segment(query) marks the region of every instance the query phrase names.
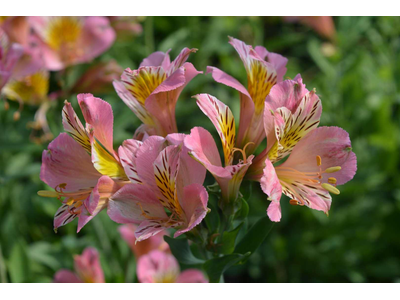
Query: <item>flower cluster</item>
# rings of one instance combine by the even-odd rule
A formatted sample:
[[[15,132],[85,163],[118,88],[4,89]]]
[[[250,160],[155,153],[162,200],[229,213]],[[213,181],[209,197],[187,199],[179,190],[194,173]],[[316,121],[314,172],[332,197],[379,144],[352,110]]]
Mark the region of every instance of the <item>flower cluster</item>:
[[[278,222],[281,218],[280,200],[283,193],[290,198],[289,204],[305,206],[328,214],[332,202],[331,194],[339,194],[338,186],[352,179],[356,171],[356,157],[352,150],[348,133],[339,127],[318,127],[322,110],[321,101],[315,90],[308,90],[299,74],[293,79],[284,80],[288,60],[279,54],[269,52],[262,46],[252,47],[237,39],[230,38],[230,43],[239,54],[247,74],[247,88],[234,78],[215,67],[206,68],[215,81],[239,91],[240,101],[240,119],[238,129],[231,108],[210,94],[194,95],[198,106],[214,125],[222,143],[223,157],[222,161],[213,135],[202,127],[194,127],[189,134],[179,133],[175,115],[175,107],[182,90],[193,78],[202,73],[186,60],[198,49],[184,48],[172,63],[168,53],[156,52],[144,59],[137,70],[126,69],[119,80],[114,81],[115,90],[123,101],[143,123],[136,131],[132,139],[125,140],[115,151],[113,144],[113,113],[109,103],[90,94],[78,94],[78,103],[84,117],[85,125],[80,121],[70,103],[66,102],[62,112],[64,132],[50,143],[42,158],[41,179],[53,189],[39,192],[41,196],[58,198],[62,203],[54,218],[55,229],[78,218],[78,231],[102,210],[106,209],[110,218],[117,223],[132,224],[130,228],[121,228],[122,234],[139,257],[138,272],[141,282],[182,281],[177,263],[171,255],[159,249],[160,243],[146,246],[153,250],[145,255],[135,244],[173,230],[175,238],[183,234],[201,236],[199,227],[209,212],[207,190],[203,185],[208,170],[219,185],[220,198],[219,207],[231,222],[238,210],[238,202],[241,198],[240,189],[243,180],[257,180],[270,203],[267,213],[271,221]],[[62,55],[46,62],[55,68],[76,59],[88,59],[79,55],[79,48],[55,39],[45,45],[46,49],[65,48]],[[38,29],[47,23],[37,22]]]
[[[90,66],[80,78],[67,86],[66,79],[69,67],[79,64],[88,63],[111,47],[120,31],[136,33],[141,33],[141,27],[134,18],[78,17],[0,17],[0,96],[19,103],[19,108],[14,114],[14,119],[18,120],[24,104],[40,106],[34,121],[29,125],[36,131],[43,131],[43,136],[33,137],[36,142],[50,140],[52,136],[46,120],[46,112],[49,108],[51,100],[67,96],[71,93],[80,93],[89,89],[93,92],[101,92],[123,71],[113,60],[100,62]],[[55,76],[58,87],[51,93],[49,87],[50,72],[57,72]],[[97,86],[101,86],[100,90]],[[10,106],[6,103],[6,107]]]

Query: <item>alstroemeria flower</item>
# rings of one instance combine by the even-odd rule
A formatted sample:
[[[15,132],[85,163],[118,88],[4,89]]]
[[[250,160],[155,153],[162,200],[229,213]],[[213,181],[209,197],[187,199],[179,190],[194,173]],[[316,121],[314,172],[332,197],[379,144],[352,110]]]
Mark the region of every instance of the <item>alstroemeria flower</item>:
[[[168,244],[164,241],[163,237],[169,234],[165,231],[162,231],[151,237],[145,240],[138,242],[136,242],[135,232],[138,226],[134,224],[126,224],[119,227],[118,229],[122,237],[127,243],[130,247],[137,260],[141,256],[146,254],[153,250],[158,250],[168,252],[169,248]]]
[[[0,27],[0,92],[2,92],[2,89],[10,79],[14,69],[18,61],[23,54],[24,51],[21,45],[14,43],[10,43],[8,38],[4,31]]]
[[[234,147],[236,135],[235,122],[233,115],[229,107],[211,95],[205,94],[200,94],[195,96],[198,105],[203,112],[212,122],[216,128],[222,142],[224,157],[224,168],[222,165],[219,153],[215,142],[212,136],[208,131],[201,127],[196,127],[192,129],[190,135],[185,138],[185,145],[190,151],[190,155],[202,164],[214,177],[220,186],[223,198],[225,202],[232,202],[236,200],[238,196],[240,186],[243,178],[247,170],[252,163],[253,155],[246,157],[246,145],[243,150]],[[235,151],[241,151],[244,160],[240,160],[238,164],[232,165],[233,157]]]
[[[115,39],[115,33],[106,17],[79,17],[62,16],[58,17],[29,17],[29,21],[36,37],[37,46],[41,49],[45,65],[48,70],[55,71],[63,69],[68,66],[88,62],[101,54],[111,46]]]
[[[64,130],[70,134],[62,133],[48,145],[48,150],[43,150],[40,179],[56,191],[38,191],[39,196],[65,198],[62,205],[55,214],[54,225],[55,229],[66,224],[79,217],[78,226],[78,231],[99,212],[107,206],[108,198],[122,186],[126,183],[128,179],[120,162],[118,154],[113,149],[113,116],[110,104],[90,94],[78,94],[78,101],[86,122],[86,127],[83,126],[74,111],[70,103],[66,102],[62,112]]]
[[[101,62],[94,64],[86,70],[84,74],[79,78],[71,89],[71,93],[80,93],[88,91],[95,94],[99,93],[100,94],[108,93],[114,90],[113,87],[112,82],[120,77],[120,75],[123,70],[114,59],[109,61]]]
[[[234,78],[215,67],[207,67],[207,73],[211,73],[214,80],[237,90],[240,94],[241,107],[240,112],[240,121],[238,134],[236,144],[237,148],[242,148],[250,142],[254,143],[245,149],[247,154],[252,154],[265,137],[263,125],[263,117],[265,100],[271,89],[277,82],[281,82],[286,71],[286,67],[287,59],[278,54],[269,52],[262,46],[257,46],[253,49],[252,47],[237,39],[230,38],[230,44],[235,48],[244,64],[247,74],[248,87],[246,88]]]
[[[53,283],[105,283],[104,276],[99,260],[99,255],[96,249],[90,247],[85,249],[81,255],[74,255],[74,266],[75,272],[68,270],[64,269],[60,270],[55,274]]]
[[[176,123],[175,112],[176,103],[181,92],[186,85],[196,76],[202,72],[197,71],[192,64],[186,62],[190,53],[198,51],[194,49],[184,48],[174,61],[170,62],[169,54],[161,52],[154,52],[141,63],[138,70],[126,69],[121,77],[121,81],[114,81],[114,86],[119,96],[125,103],[145,125],[147,130],[161,136],[165,136],[170,133],[174,133],[178,132]]]
[[[137,268],[137,274],[138,278],[141,283],[208,283],[208,281],[200,270],[194,269],[188,269],[182,272],[180,272],[179,264],[173,255],[157,250],[150,251],[150,253],[139,258]]]
[[[2,22],[0,19],[0,27],[8,36],[10,43],[16,43],[22,46],[24,51],[13,71],[13,78],[19,80],[24,77],[31,75],[42,70],[44,66],[43,57],[41,50],[36,44],[36,37],[32,34],[29,22],[29,17],[17,16],[12,16],[10,17],[6,17]]]
[[[262,175],[266,157],[271,163],[275,163],[281,160],[290,154],[295,145],[308,133],[315,129],[319,124],[320,118],[322,111],[322,104],[317,94],[313,91],[308,91],[302,81],[300,73],[292,80],[286,80],[275,85],[266,99],[264,115],[264,126],[267,139],[267,145],[263,152],[256,157],[246,176],[250,179],[254,179],[258,180]]]
[[[322,211],[327,214],[330,208],[332,199],[330,193],[339,194],[339,190],[335,186],[344,184],[353,178],[356,172],[357,166],[356,155],[352,151],[350,139],[348,133],[342,129],[337,127],[320,127],[310,132],[296,144],[287,160],[279,166],[274,167],[271,161],[267,158],[261,181],[261,186],[264,192],[269,196],[269,200],[272,201],[267,210],[268,215],[272,221],[279,222],[281,218],[280,200],[282,193],[291,198],[290,204],[297,205],[304,205],[310,208]]]
[[[146,239],[168,228],[177,228],[175,237],[189,231],[200,223],[207,213],[208,194],[203,185],[206,171],[203,166],[189,156],[186,148],[183,144],[185,134],[170,134],[165,138],[158,136],[150,136],[143,142],[135,140],[126,140],[119,149],[119,154],[127,175],[132,183],[125,186],[112,196],[109,201],[108,212],[111,219],[119,223],[131,223],[138,224],[135,235],[138,242]]]

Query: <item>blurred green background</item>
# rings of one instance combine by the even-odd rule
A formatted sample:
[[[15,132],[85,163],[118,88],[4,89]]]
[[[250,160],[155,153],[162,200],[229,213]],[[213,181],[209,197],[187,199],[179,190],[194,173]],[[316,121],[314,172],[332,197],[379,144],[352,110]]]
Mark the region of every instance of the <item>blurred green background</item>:
[[[330,40],[303,23],[289,23],[278,17],[149,17],[142,22],[144,33],[134,39],[119,41],[96,61],[114,59],[123,67],[137,68],[142,59],[155,50],[165,51],[172,47],[171,58],[175,57],[184,46],[200,49],[188,59],[200,70],[205,71],[207,64],[218,67],[246,84],[246,73],[238,55],[228,43],[228,35],[238,38],[249,44],[265,46],[269,51],[277,52],[289,58],[287,77],[292,78],[300,72],[309,90],[315,87],[323,102],[322,126],[339,126],[349,132],[358,161],[358,171],[354,179],[341,188],[341,195],[334,196],[329,216],[303,207],[290,206],[286,197],[282,205],[283,220],[276,224],[262,245],[246,264],[229,269],[225,275],[225,282],[400,282],[400,240],[399,236],[400,214],[400,95],[398,88],[400,81],[400,17],[334,17],[337,38]],[[59,229],[57,235],[53,231],[53,216],[59,205],[57,199],[37,197],[37,191],[46,188],[39,178],[42,151],[48,146],[31,143],[27,123],[32,121],[36,108],[26,106],[19,121],[13,121],[13,113],[17,108],[17,103],[11,103],[8,111],[0,106],[0,282],[51,282],[55,272],[61,268],[73,268],[73,254],[80,254],[85,247],[94,245],[99,251],[107,282],[133,282],[135,278],[135,262],[128,246],[120,237],[117,228],[104,211],[77,234],[75,222]],[[203,126],[214,134],[215,130],[208,118],[201,113],[191,95],[202,92],[212,94],[230,106],[238,120],[239,114],[239,96],[237,92],[213,81],[210,75],[196,77],[184,90],[177,104],[177,118],[180,131],[188,133],[193,126]],[[124,139],[131,138],[134,131],[141,123],[112,90],[108,93],[96,95],[110,102],[114,111],[114,140],[116,148]],[[245,184],[252,187],[250,199],[250,224],[263,215],[269,203],[257,183]],[[61,111],[63,99],[59,99],[48,111],[48,121],[55,137],[61,131]],[[69,99],[76,108],[76,96]],[[78,71],[88,66],[75,66]]]

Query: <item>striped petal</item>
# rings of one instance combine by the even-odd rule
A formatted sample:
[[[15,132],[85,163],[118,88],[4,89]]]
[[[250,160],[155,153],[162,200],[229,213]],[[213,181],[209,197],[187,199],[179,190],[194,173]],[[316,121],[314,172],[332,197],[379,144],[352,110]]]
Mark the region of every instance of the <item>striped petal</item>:
[[[162,150],[153,164],[155,181],[159,191],[160,196],[159,199],[163,206],[169,210],[172,214],[176,214],[177,217],[182,218],[183,216],[183,211],[178,199],[179,199],[178,191],[176,187],[176,180],[179,168],[179,163],[180,157],[181,147],[173,145],[171,145]]]
[[[290,110],[285,107],[278,108],[274,113],[275,127],[275,135],[277,140],[268,153],[269,158],[273,163],[278,161],[289,155],[296,144],[308,133],[318,126],[322,110],[321,102],[318,96],[312,91],[305,95],[293,115]]]
[[[216,128],[220,137],[222,142],[225,160],[225,166],[231,165],[233,158],[233,150],[235,142],[235,121],[232,113],[228,106],[223,103],[213,96],[206,94],[200,94],[193,97],[197,99],[197,104],[204,114],[209,118]]]
[[[136,161],[138,149],[142,146],[143,142],[133,139],[123,141],[123,145],[119,147],[119,154],[121,162],[127,176],[132,183],[137,183],[141,184],[142,183],[137,172],[136,165]]]
[[[109,152],[96,138],[92,136],[91,138],[92,144],[92,162],[94,166],[99,173],[110,177],[117,180],[129,180],[125,173],[124,169],[120,162],[117,159],[115,154]]]
[[[70,102],[65,101],[65,104],[62,111],[62,121],[64,129],[67,132],[72,136],[74,140],[80,144],[88,153],[91,153],[91,145],[89,136],[86,131],[81,122],[77,116]]]
[[[248,91],[255,105],[255,113],[260,114],[263,112],[265,99],[269,93],[273,85],[277,83],[277,73],[272,64],[267,62],[262,59],[252,47],[237,39],[230,38],[230,44],[235,48],[243,62],[247,73],[248,83]]]
[[[77,97],[83,115],[86,122],[86,130],[89,134],[93,134],[96,140],[100,142],[110,153],[114,153],[113,146],[113,114],[112,109],[110,104],[103,100],[95,97],[91,94],[79,94]]]
[[[174,61],[172,61],[168,68],[167,72],[167,76],[169,76],[175,72],[178,69],[186,62],[188,58],[191,53],[194,53],[198,50],[194,48],[190,49],[185,47],[176,58]]]

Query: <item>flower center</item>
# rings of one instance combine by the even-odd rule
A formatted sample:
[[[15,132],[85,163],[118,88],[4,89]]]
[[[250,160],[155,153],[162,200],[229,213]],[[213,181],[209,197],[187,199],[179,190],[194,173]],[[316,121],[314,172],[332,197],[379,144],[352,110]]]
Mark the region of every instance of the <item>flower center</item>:
[[[245,164],[247,163],[247,161],[246,148],[251,144],[255,144],[252,142],[248,142],[244,147],[243,149],[238,148],[234,147],[232,150],[232,155],[237,151],[238,151],[242,154],[243,158],[243,159],[242,163]]]
[[[81,18],[71,17],[57,17],[52,19],[49,23],[46,36],[47,42],[52,49],[59,51],[62,55],[64,60],[70,60],[79,55],[79,52],[81,52],[81,48],[78,47],[78,41],[81,36],[83,26]]]
[[[321,166],[322,164],[322,160],[319,154],[316,158],[317,167],[318,166],[320,171],[314,172],[302,172],[297,170],[293,168],[285,167],[280,166],[276,168],[277,174],[280,181],[283,182],[283,187],[288,189],[288,186],[298,187],[298,185],[302,185],[307,188],[310,188],[314,190],[321,188],[331,193],[336,194],[340,194],[340,192],[336,186],[337,179],[334,177],[328,177],[328,183],[322,183],[322,175],[324,174],[337,172],[341,170],[341,166],[330,167],[322,170]],[[296,205],[300,204],[298,199],[291,199],[290,204]],[[295,193],[296,198],[301,199],[303,198]],[[293,192],[294,188],[289,189]]]
[[[84,205],[84,201],[91,193],[93,189],[92,188],[80,190],[76,192],[67,192],[63,191],[66,187],[67,183],[63,183],[56,186],[54,191],[48,191],[44,190],[38,191],[38,195],[43,197],[56,198],[61,201],[61,198],[67,198],[62,202],[68,205],[68,210],[70,214],[80,214],[81,210]]]

